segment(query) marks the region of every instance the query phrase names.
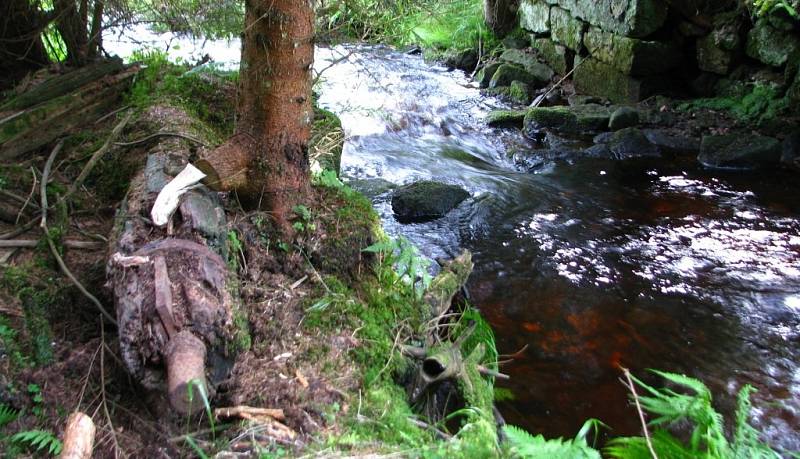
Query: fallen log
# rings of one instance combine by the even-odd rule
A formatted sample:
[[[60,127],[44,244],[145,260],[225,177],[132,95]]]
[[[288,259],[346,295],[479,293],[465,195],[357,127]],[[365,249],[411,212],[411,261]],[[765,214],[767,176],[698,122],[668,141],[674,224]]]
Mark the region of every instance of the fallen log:
[[[155,226],[150,219],[150,212],[158,194],[188,163],[193,143],[178,137],[162,137],[149,151],[145,167],[132,181],[127,198],[118,215],[118,223],[110,240],[111,254],[106,272],[115,298],[122,358],[129,372],[145,387],[152,390],[166,390],[172,407],[182,413],[196,412],[204,407],[203,396],[213,397],[217,383],[226,378],[236,350],[235,339],[239,331],[233,323],[233,313],[237,304],[228,285],[231,276],[226,261],[226,225],[225,214],[217,194],[202,185],[182,195],[180,206],[166,227]],[[202,136],[191,127],[194,122],[184,113],[169,107],[156,107],[144,116],[151,118],[145,125],[172,123],[170,130]]]
[[[12,159],[48,144],[65,133],[77,127],[90,124],[116,104],[139,70],[137,65],[112,74],[96,77],[79,87],[59,96],[47,99],[40,93],[25,103],[26,107],[15,111],[0,112],[0,160]],[[55,77],[55,85],[60,78],[69,79],[71,74]],[[108,66],[105,70],[112,71],[117,66]],[[30,101],[37,101],[33,105],[27,106]]]

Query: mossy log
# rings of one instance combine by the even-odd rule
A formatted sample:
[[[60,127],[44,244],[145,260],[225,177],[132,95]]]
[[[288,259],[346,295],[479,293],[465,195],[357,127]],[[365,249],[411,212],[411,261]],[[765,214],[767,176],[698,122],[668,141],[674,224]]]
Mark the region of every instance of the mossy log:
[[[226,378],[233,358],[237,333],[233,318],[236,302],[231,287],[231,275],[225,259],[226,216],[217,194],[202,186],[182,196],[179,209],[165,228],[155,227],[149,219],[150,210],[158,193],[188,162],[192,147],[184,138],[165,137],[149,149],[146,167],[132,180],[127,198],[118,216],[118,223],[112,235],[107,273],[115,301],[122,357],[130,373],[146,388],[167,391],[172,407],[182,413],[194,412],[204,407],[198,391],[201,385],[211,397],[217,383]],[[193,129],[196,123],[180,110],[167,107],[154,107],[145,115],[153,126],[165,121],[173,124],[167,128],[203,139],[202,131]]]
[[[0,160],[12,159],[48,144],[71,129],[93,122],[117,103],[139,70],[137,66],[125,68],[118,63],[109,63],[92,68],[95,72],[80,70],[53,78],[46,81],[6,103],[0,111]],[[72,75],[79,73],[78,77]]]
[[[471,254],[468,250],[464,250],[460,255],[452,260],[446,261],[439,261],[442,268],[440,272],[432,281],[424,296],[425,302],[431,306],[434,318],[447,313],[451,306],[453,299],[457,293],[463,289],[474,267]]]

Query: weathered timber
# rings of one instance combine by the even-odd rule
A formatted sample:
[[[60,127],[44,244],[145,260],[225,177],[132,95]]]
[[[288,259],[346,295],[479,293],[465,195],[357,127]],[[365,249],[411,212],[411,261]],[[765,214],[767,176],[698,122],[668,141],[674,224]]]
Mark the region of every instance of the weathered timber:
[[[87,415],[81,412],[74,412],[69,417],[65,429],[63,441],[63,447],[59,459],[90,459],[92,455],[96,430],[95,426],[91,418]]]
[[[199,390],[213,396],[217,383],[226,378],[233,356],[237,331],[233,323],[235,302],[228,284],[230,275],[225,258],[226,215],[216,193],[202,186],[185,194],[178,210],[166,228],[156,227],[149,221],[149,214],[158,193],[188,162],[194,144],[178,137],[162,137],[149,148],[145,167],[133,180],[112,235],[107,273],[115,301],[122,358],[129,372],[147,389],[165,391],[173,408],[182,413],[194,412],[204,407]],[[195,122],[180,110],[168,107],[154,107],[143,116],[149,128],[157,125],[194,136],[203,135],[191,129]]]
[[[457,293],[463,289],[473,269],[474,265],[469,251],[465,250],[460,255],[452,260],[441,262],[442,268],[440,272],[432,281],[424,296],[424,300],[432,307],[434,317],[438,317],[446,313],[450,309],[453,299]]]
[[[48,144],[68,131],[82,125],[89,124],[115,104],[140,69],[135,66],[114,74],[110,74],[92,81],[53,99],[38,99],[42,95],[36,96],[40,103],[15,111],[7,111],[0,113],[0,160],[12,159]]]

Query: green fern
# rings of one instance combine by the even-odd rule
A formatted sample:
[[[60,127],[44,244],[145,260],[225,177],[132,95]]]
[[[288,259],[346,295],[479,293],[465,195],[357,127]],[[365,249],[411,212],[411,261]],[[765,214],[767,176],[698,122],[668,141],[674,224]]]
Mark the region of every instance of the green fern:
[[[61,452],[62,444],[60,440],[49,431],[39,430],[31,430],[29,431],[20,432],[9,437],[10,442],[25,446],[34,448],[38,451],[46,451],[53,455],[57,455]]]
[[[0,403],[0,428],[11,422],[15,421],[19,417],[19,412],[8,406]]]
[[[599,425],[596,421],[589,420],[574,439],[546,439],[541,435],[534,436],[519,428],[511,425],[507,425],[503,427],[509,446],[508,453],[509,457],[524,459],[601,459],[600,453],[588,444],[586,438],[591,427]]]
[[[749,395],[755,390],[747,384],[739,393],[735,421],[733,441],[729,442],[725,435],[724,421],[721,415],[713,408],[711,391],[699,380],[682,375],[657,371],[652,371],[670,382],[687,389],[689,393],[680,393],[668,388],[656,389],[633,377],[636,384],[643,388],[650,396],[641,396],[639,400],[643,410],[657,417],[648,424],[655,429],[652,436],[652,446],[661,459],[678,459],[700,457],[715,459],[740,459],[753,458],[757,459],[780,458],[781,456],[758,438],[758,432],[748,423],[751,407]],[[635,459],[651,457],[646,441],[643,437],[626,437],[611,440],[604,451],[611,457],[623,459]],[[682,421],[688,421],[694,426],[688,445],[684,445],[672,436],[666,428]]]

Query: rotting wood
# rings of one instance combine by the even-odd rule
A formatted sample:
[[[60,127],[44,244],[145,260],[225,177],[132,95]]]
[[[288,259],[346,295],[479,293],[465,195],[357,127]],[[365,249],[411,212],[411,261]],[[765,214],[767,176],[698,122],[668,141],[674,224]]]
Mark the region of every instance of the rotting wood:
[[[155,226],[148,218],[158,193],[185,167],[192,152],[191,146],[183,138],[163,136],[153,140],[143,169],[133,179],[110,239],[110,257],[106,272],[113,292],[119,324],[118,332],[122,359],[129,373],[148,390],[167,391],[172,408],[181,413],[193,412],[204,407],[203,395],[213,398],[217,384],[226,379],[237,348],[233,344],[238,330],[233,322],[233,311],[236,303],[227,283],[231,277],[225,258],[227,226],[224,210],[216,193],[201,185],[183,195],[178,209],[167,227]],[[142,124],[162,123],[166,119],[173,124],[169,129],[193,137],[192,120],[176,108],[156,107],[143,114]]]
[[[464,250],[460,255],[450,261],[442,262],[442,270],[432,281],[424,296],[424,301],[431,306],[434,317],[440,317],[448,312],[451,306],[453,299],[457,293],[463,289],[474,267],[470,251]]]
[[[68,418],[64,434],[63,445],[59,459],[91,459],[96,429],[93,421],[89,416],[81,412],[74,412]]]

